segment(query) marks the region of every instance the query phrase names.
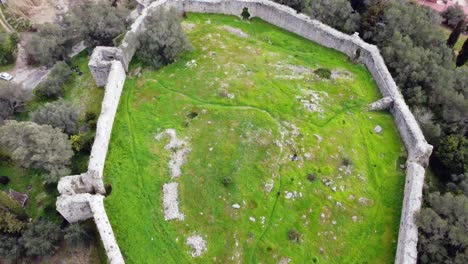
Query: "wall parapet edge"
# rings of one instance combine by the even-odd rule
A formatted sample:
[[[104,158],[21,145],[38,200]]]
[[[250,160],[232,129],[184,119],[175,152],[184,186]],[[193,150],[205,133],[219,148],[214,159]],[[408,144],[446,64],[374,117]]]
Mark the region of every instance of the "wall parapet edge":
[[[99,119],[103,125],[96,130],[105,132],[101,138],[97,136],[94,144],[88,171],[98,175],[91,185],[96,190],[104,194],[102,177],[104,164],[116,111],[125,78],[125,72],[139,46],[135,35],[144,30],[144,20],[150,10],[164,6],[173,7],[182,12],[207,13],[213,13],[240,16],[243,8],[247,7],[251,15],[324,46],[342,52],[352,59],[362,62],[370,72],[377,83],[382,96],[391,103],[388,107],[393,116],[401,137],[406,147],[408,153],[405,188],[403,202],[397,249],[395,260],[395,264],[415,264],[417,259],[417,247],[418,233],[414,218],[415,214],[420,210],[422,203],[422,189],[424,182],[425,169],[432,151],[432,146],[428,144],[414,116],[411,112],[389,71],[377,47],[362,40],[357,34],[347,35],[305,15],[299,14],[291,8],[266,0],[149,0],[144,2],[150,4],[137,8],[142,13],[134,22],[118,48],[108,47],[100,47],[95,49],[89,65],[98,86],[106,86],[106,94],[103,104],[103,110]],[[87,191],[86,175],[64,177],[61,181],[59,190],[62,195],[57,201],[57,208],[62,215],[69,213],[71,218],[76,219],[81,218],[71,213],[72,209],[83,210],[83,218],[90,215],[88,207],[84,206],[77,208],[71,203],[66,211],[66,205],[67,194],[80,195],[79,192]],[[112,100],[106,101],[107,90],[117,90],[113,95]],[[101,239],[111,240],[118,246],[113,233],[111,238],[102,234]],[[108,228],[112,232],[111,224],[98,226],[99,232]],[[82,185],[71,186],[70,182],[78,180]],[[106,52],[113,55],[108,58],[102,54]],[[98,214],[105,214],[104,205]],[[121,66],[115,67],[116,61]],[[124,263],[114,262],[109,258],[111,263]]]

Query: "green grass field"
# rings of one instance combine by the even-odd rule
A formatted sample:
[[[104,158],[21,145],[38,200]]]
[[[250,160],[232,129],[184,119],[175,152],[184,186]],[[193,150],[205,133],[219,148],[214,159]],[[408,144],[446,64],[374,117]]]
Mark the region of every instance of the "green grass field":
[[[353,64],[343,54],[318,45],[259,20],[248,22],[229,16],[190,14],[183,24],[194,48],[175,63],[155,71],[143,67],[142,77],[129,77],[124,88],[114,127],[105,170],[105,181],[112,186],[112,194],[106,198],[106,208],[119,244],[127,263],[277,263],[290,259],[292,263],[393,263],[396,246],[405,175],[399,164],[404,162],[405,151],[391,116],[388,112],[367,112],[367,105],[381,97],[374,81],[364,66]],[[191,150],[182,169],[182,175],[173,181],[179,182],[179,209],[185,216],[184,220],[164,221],[162,185],[171,181],[168,164],[172,153],[164,148],[168,140],[155,140],[156,134],[171,128],[177,130],[177,137],[186,140]],[[206,240],[208,250],[200,257],[193,258],[186,243],[187,236],[199,234]],[[322,79],[312,72],[319,68],[327,68],[333,71],[332,79]],[[224,25],[240,29],[250,36],[243,38],[227,30]],[[290,240],[288,234],[293,230],[298,233],[298,243]],[[130,73],[141,66],[138,62],[133,62]],[[222,181],[229,176],[233,182],[226,186]],[[382,133],[373,132],[378,124],[384,129]],[[317,176],[315,181],[308,181],[309,174]],[[232,204],[240,204],[240,209],[233,209]]]

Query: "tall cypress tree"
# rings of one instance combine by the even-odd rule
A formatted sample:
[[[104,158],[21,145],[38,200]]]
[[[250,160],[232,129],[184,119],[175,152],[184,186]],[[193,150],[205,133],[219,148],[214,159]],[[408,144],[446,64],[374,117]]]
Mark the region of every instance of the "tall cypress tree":
[[[464,29],[465,28],[465,24],[464,20],[461,20],[456,26],[453,30],[449,37],[447,41],[447,46],[451,48],[453,48],[457,42],[461,33]]]
[[[457,58],[456,62],[456,66],[459,67],[464,65],[468,60],[468,38],[464,43],[462,48]]]

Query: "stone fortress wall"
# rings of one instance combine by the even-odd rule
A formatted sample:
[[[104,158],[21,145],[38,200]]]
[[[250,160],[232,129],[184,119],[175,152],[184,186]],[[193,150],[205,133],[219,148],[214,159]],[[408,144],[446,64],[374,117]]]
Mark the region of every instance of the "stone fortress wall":
[[[425,170],[433,147],[427,143],[415,118],[404,101],[403,97],[390,74],[377,47],[364,42],[357,34],[351,36],[340,32],[292,9],[266,0],[145,0],[139,1],[141,14],[134,22],[119,47],[96,47],[88,64],[98,86],[105,86],[105,94],[97,127],[96,137],[92,150],[88,170],[85,174],[64,177],[60,180],[58,188],[61,195],[57,200],[57,209],[69,222],[73,222],[94,218],[110,263],[124,263],[123,259],[105,212],[103,201],[105,191],[103,181],[103,171],[114,120],[129,64],[137,49],[136,33],[144,30],[143,22],[149,11],[162,6],[173,7],[180,12],[213,13],[239,16],[245,6],[252,17],[256,17],[322,45],[342,52],[352,59],[365,64],[375,79],[384,98],[370,106],[370,110],[389,110],[393,115],[401,137],[407,149],[408,157],[406,164],[406,179],[399,234],[395,263],[400,264],[416,264],[418,232],[414,220],[414,215],[421,207]]]

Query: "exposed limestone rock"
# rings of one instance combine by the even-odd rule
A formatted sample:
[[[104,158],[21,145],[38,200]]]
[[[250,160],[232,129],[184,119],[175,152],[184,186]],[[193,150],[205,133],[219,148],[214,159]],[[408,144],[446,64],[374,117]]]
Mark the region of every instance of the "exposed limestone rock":
[[[166,221],[177,219],[178,220],[184,220],[184,216],[181,212],[180,214],[178,203],[178,183],[172,182],[171,183],[165,184],[163,186],[163,201],[164,217]]]
[[[202,255],[203,253],[207,251],[207,247],[206,242],[200,235],[193,235],[195,236],[188,237],[186,243],[188,246],[192,248],[192,252],[190,253],[192,257],[198,257]]]
[[[234,27],[228,26],[223,26],[223,30],[224,29],[229,32],[239,37],[244,38],[248,38],[249,36],[248,34],[244,32],[240,29]]]

